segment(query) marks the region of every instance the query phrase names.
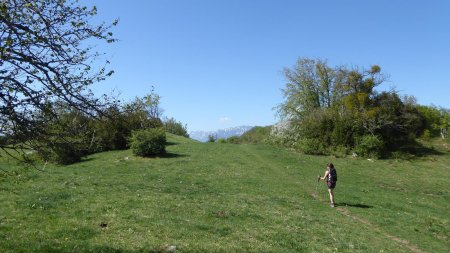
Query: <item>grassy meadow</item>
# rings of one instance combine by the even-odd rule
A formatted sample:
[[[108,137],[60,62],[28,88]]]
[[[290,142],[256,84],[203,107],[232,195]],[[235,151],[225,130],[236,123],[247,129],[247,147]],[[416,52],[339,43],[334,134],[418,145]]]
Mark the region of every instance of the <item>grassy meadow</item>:
[[[450,145],[438,142],[436,154],[408,159],[370,160],[359,158],[342,158],[303,155],[287,150],[261,145],[201,143],[169,134],[168,155],[155,158],[140,158],[133,156],[130,150],[100,153],[89,156],[82,162],[68,166],[47,165],[44,172],[33,169],[22,169],[13,161],[3,156],[0,167],[8,173],[0,171],[0,252],[243,252],[450,252],[450,191],[448,185],[450,177]],[[334,162],[338,172],[338,183],[335,191],[337,208],[329,208],[325,183],[316,183],[317,174],[323,174],[328,161]]]

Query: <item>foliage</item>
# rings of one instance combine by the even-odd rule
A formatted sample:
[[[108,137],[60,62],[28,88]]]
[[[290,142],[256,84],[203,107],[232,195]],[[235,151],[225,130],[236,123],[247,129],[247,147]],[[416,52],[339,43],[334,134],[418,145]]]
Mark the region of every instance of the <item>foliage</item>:
[[[208,141],[206,142],[215,142],[217,139],[216,135],[212,134],[208,135]]]
[[[36,139],[27,141],[38,153],[44,160],[65,164],[77,162],[85,155],[97,152],[112,150],[121,150],[129,147],[129,140],[133,131],[137,130],[162,127],[162,121],[158,118],[154,118],[153,114],[154,110],[149,110],[144,101],[154,96],[152,91],[152,95],[148,95],[143,98],[136,98],[133,102],[122,105],[117,102],[112,103],[107,107],[103,108],[98,115],[93,116],[76,109],[72,109],[68,104],[62,101],[56,103],[55,111],[56,117],[48,117],[45,126],[45,134]],[[159,106],[156,102],[152,102],[151,108]]]
[[[220,138],[216,141],[220,144],[228,143],[228,141],[226,139]]]
[[[237,136],[232,136],[226,139],[227,144],[228,143],[235,144],[239,144],[240,142],[240,138]]]
[[[406,97],[401,99],[395,91],[377,93],[375,88],[387,80],[387,76],[381,72],[381,68],[375,65],[368,69],[350,69],[340,66],[332,68],[327,65],[326,61],[300,58],[293,68],[284,70],[287,81],[284,91],[285,101],[278,106],[278,111],[283,120],[290,122],[288,129],[272,134],[271,140],[275,143],[299,149],[306,153],[313,154],[327,154],[338,148],[348,150],[356,149],[362,152],[362,155],[379,156],[382,149],[389,152],[414,142],[415,138],[422,133],[424,129],[422,117],[413,97]],[[436,117],[429,117],[432,122],[436,121]],[[376,136],[375,140],[366,136]]]
[[[36,138],[28,142],[34,149],[43,160],[54,162],[61,164],[69,164],[79,162],[83,156],[89,154],[92,142],[90,142],[91,133],[89,126],[90,116],[78,110],[71,109],[66,103],[60,102],[55,110],[58,116],[47,121],[44,134],[37,139]]]
[[[163,128],[155,128],[151,129],[146,129],[133,131],[130,140],[131,144],[131,148],[134,154],[138,156],[147,157],[158,155],[165,154],[166,136],[165,132]]]
[[[435,137],[439,136],[445,138],[448,134],[449,129],[450,131],[450,110],[442,108],[437,108],[433,106],[418,106],[417,108],[419,112],[423,122],[423,128],[422,137]]]
[[[113,73],[104,67],[97,70],[93,70],[94,62],[100,55],[90,43],[102,41],[109,43],[115,41],[110,31],[111,25],[103,23],[99,25],[92,25],[91,22],[97,13],[96,7],[89,9],[79,5],[76,0],[60,1],[5,0],[0,2],[0,124],[0,135],[9,135],[13,140],[8,147],[0,146],[2,148],[28,148],[31,144],[36,149],[42,148],[40,139],[53,138],[46,129],[46,123],[49,118],[52,120],[57,117],[56,101],[64,101],[72,108],[76,108],[84,113],[95,114],[102,102],[94,98],[87,88],[92,84],[105,79]],[[65,139],[60,133],[58,143],[64,143]],[[118,22],[114,21],[112,26]]]
[[[259,143],[267,143],[271,130],[271,126],[260,127],[262,126],[256,126],[242,134],[238,139],[239,142],[242,143],[256,144]]]
[[[173,118],[168,118],[163,121],[163,124],[165,131],[173,134],[185,137],[189,137],[189,135],[187,132],[187,125],[184,125],[180,122]]]
[[[268,141],[268,143],[278,146],[281,146],[289,148],[295,148],[300,139],[299,128],[300,124],[296,121],[282,121],[272,127]]]
[[[381,157],[384,148],[384,144],[382,140],[381,141],[379,137],[371,135],[363,135],[357,142],[357,144],[355,148],[355,152],[359,155],[366,157],[377,158]]]
[[[298,143],[296,147],[296,148],[300,150],[306,154],[319,155],[323,155],[328,153],[327,149],[323,143],[312,138],[302,138]]]

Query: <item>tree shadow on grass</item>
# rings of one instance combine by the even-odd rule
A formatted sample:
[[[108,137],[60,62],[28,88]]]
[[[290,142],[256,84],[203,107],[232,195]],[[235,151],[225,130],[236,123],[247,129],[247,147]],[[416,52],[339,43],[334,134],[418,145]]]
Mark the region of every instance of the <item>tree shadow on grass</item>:
[[[162,154],[155,157],[164,158],[176,158],[187,157],[189,156],[184,154],[168,153],[164,153],[166,154]]]
[[[167,152],[163,154],[161,154],[146,156],[143,158],[176,158],[187,157],[190,155],[181,154],[171,153]]]
[[[402,147],[399,150],[402,152],[413,155],[417,157],[422,157],[432,155],[443,155],[444,153],[433,148],[428,147],[424,146],[421,144],[413,144],[415,145],[410,145]]]
[[[388,155],[384,158],[391,159],[411,160],[415,159],[430,156],[444,155],[445,153],[432,147],[428,147],[418,142],[414,142],[406,145],[401,146],[397,148],[393,151],[387,154]]]
[[[170,146],[177,145],[179,144],[175,142],[166,142],[166,146]]]
[[[341,203],[337,203],[334,205],[338,206],[342,206],[361,208],[367,209],[368,208],[372,208],[374,207],[370,205],[360,204],[355,204],[343,202]]]

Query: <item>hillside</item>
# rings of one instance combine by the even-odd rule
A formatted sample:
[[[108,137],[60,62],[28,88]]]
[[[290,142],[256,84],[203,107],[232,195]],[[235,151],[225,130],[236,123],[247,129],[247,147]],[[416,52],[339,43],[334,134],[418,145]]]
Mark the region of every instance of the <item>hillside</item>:
[[[0,179],[0,249],[4,252],[161,252],[168,251],[191,252],[449,252],[450,191],[448,187],[450,156],[448,145],[435,155],[409,160],[374,160],[309,156],[267,146],[202,143],[170,135],[169,154],[164,157],[149,159],[134,157],[130,151],[114,151],[92,155],[80,163],[68,166],[47,166],[44,172],[18,169],[12,161],[2,160],[0,168],[8,168],[9,174],[2,173]],[[322,173],[330,159],[337,167],[339,179],[336,191],[337,208],[328,207],[326,188],[322,182],[317,189],[316,176]]]

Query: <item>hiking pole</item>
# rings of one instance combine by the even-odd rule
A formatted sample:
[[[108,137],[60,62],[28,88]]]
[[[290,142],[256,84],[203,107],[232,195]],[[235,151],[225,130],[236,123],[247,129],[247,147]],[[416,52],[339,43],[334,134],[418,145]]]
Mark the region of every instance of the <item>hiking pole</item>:
[[[318,194],[317,192],[320,179],[320,176],[318,176],[317,179],[317,181],[315,189],[315,198],[319,198],[318,197],[317,193]]]

